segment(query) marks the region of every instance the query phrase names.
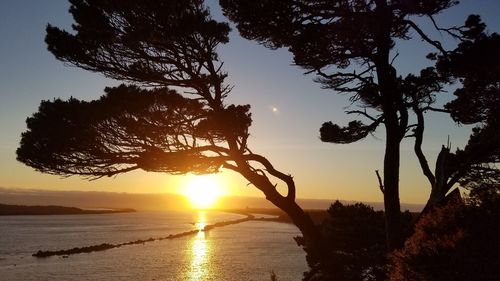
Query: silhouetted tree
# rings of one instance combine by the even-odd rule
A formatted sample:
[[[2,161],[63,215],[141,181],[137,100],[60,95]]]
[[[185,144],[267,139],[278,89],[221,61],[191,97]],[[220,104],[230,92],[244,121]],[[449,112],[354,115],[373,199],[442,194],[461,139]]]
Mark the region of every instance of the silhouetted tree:
[[[439,156],[434,174],[430,169],[421,149],[424,130],[424,114],[429,111],[450,112],[446,109],[432,107],[436,101],[435,95],[460,75],[452,72],[445,74],[442,69],[445,61],[458,61],[453,55],[459,56],[460,50],[450,52],[444,49],[441,43],[433,38],[417,24],[416,18],[428,18],[436,30],[462,42],[471,41],[471,36],[482,33],[481,23],[470,18],[465,26],[446,28],[439,27],[434,16],[459,2],[454,0],[419,1],[414,0],[308,1],[281,0],[248,1],[242,0],[220,0],[225,15],[235,22],[240,34],[249,39],[258,41],[265,46],[273,49],[285,47],[294,55],[294,62],[308,72],[317,74],[316,81],[322,84],[324,88],[331,89],[339,93],[350,95],[350,101],[359,105],[359,109],[346,111],[347,113],[361,116],[368,120],[368,125],[356,119],[343,126],[329,122],[323,124],[320,131],[322,141],[342,144],[354,142],[363,139],[383,124],[386,132],[383,179],[379,178],[384,197],[387,241],[389,249],[400,247],[403,241],[399,195],[399,182],[400,144],[404,137],[415,137],[415,150],[423,171],[431,183],[432,191],[429,201],[431,205],[442,199],[467,169],[484,160],[475,160],[451,171],[449,167],[453,161],[449,161],[455,154],[451,155],[448,147],[444,147]],[[399,55],[395,49],[397,40],[408,40],[416,37],[432,46],[438,52],[427,57],[440,60],[440,71],[433,67],[423,69],[419,75],[411,74],[404,78],[399,75],[393,63]],[[416,114],[416,122],[412,124],[411,112]],[[478,100],[478,96],[473,95],[468,97]]]
[[[327,241],[327,245],[329,257],[329,263],[322,272],[333,280],[383,280],[385,276],[385,243],[384,216],[382,211],[376,212],[372,207],[359,203],[352,205],[345,205],[336,200],[327,211],[329,215],[322,225],[322,230]]]
[[[485,31],[485,25],[481,21],[479,16],[471,15],[463,26],[454,30],[454,35],[461,40],[456,49],[443,55],[429,54],[437,60],[435,68],[430,68],[419,77],[409,76],[405,79],[406,87],[412,108],[418,118],[414,132],[416,141],[414,147],[422,169],[432,188],[425,210],[437,205],[444,199],[446,195],[456,183],[464,183],[478,180],[479,176],[492,178],[500,176],[500,172],[494,165],[500,161],[500,118],[498,113],[500,109],[500,56],[497,51],[500,47],[500,36],[495,33],[488,35]],[[449,112],[455,121],[465,124],[476,124],[468,142],[464,148],[451,153],[449,147],[443,147],[437,158],[435,172],[431,172],[424,154],[421,148],[423,138],[424,124],[423,114],[433,98],[433,94],[441,90],[441,83],[456,83],[458,79],[461,85],[454,91],[455,99],[447,104],[443,110]]]
[[[353,281],[364,280],[387,280],[387,264],[385,234],[384,211],[376,211],[371,207],[362,203],[356,203],[352,205],[345,205],[338,201],[331,205],[327,211],[328,215],[321,225],[322,232],[326,240],[325,246],[327,250],[328,256],[327,261],[319,271],[326,277],[325,280],[349,280]],[[412,216],[408,211],[403,214],[403,222],[405,230],[405,237],[410,234],[412,227]],[[314,275],[315,267],[308,273]]]
[[[463,40],[455,50],[450,54],[448,59],[442,57],[438,62],[438,70],[460,81],[464,85],[453,93],[457,98],[446,105],[455,121],[465,124],[476,124],[468,143],[461,153],[457,152],[457,159],[468,164],[471,169],[466,169],[461,179],[465,181],[474,181],[474,177],[480,174],[483,180],[487,178],[497,182],[500,177],[500,172],[496,166],[491,164],[500,163],[500,55],[497,51],[500,47],[500,35],[494,33],[490,35],[485,32],[485,26],[478,16],[471,16],[466,23],[467,28],[463,32]]]
[[[395,252],[392,256],[391,280],[495,280],[499,273],[498,267],[500,250],[496,241],[500,231],[497,223],[500,212],[500,171],[495,165],[500,161],[500,132],[499,121],[500,98],[499,83],[500,57],[497,51],[500,46],[500,38],[496,33],[489,35],[485,33],[485,26],[478,16],[470,16],[463,27],[453,30],[461,41],[456,48],[445,55],[430,54],[430,58],[437,59],[436,68],[429,68],[418,77],[409,76],[404,80],[408,85],[409,99],[417,118],[415,129],[415,151],[423,171],[432,187],[429,200],[415,228],[415,232],[406,242],[404,248]],[[443,147],[437,159],[434,173],[430,170],[425,156],[421,149],[424,127],[425,104],[418,99],[432,99],[433,92],[439,91],[442,83],[454,83],[457,79],[460,85],[454,92],[456,99],[445,105],[444,111],[449,112],[455,121],[465,124],[476,124],[466,146],[452,153],[449,147]],[[467,206],[457,198],[458,192],[448,192],[457,183],[470,190]]]
[[[295,185],[292,177],[275,169],[265,157],[254,153],[247,147],[248,129],[251,124],[250,105],[225,105],[224,100],[232,88],[225,83],[226,75],[216,51],[218,45],[228,42],[229,25],[212,20],[201,0],[178,1],[174,0],[71,0],[70,11],[75,21],[72,33],[48,24],[46,40],[49,50],[58,59],[68,64],[103,74],[107,77],[131,83],[108,89],[100,99],[88,102],[75,99],[43,101],[37,113],[27,119],[28,130],[24,132],[17,153],[18,160],[42,172],[65,176],[78,175],[93,179],[115,175],[137,169],[174,174],[194,173],[198,174],[215,173],[223,168],[236,171],[263,192],[268,200],[287,213],[303,234],[310,261],[314,263],[321,249],[319,232],[310,218],[295,201]],[[274,181],[284,184],[288,191],[286,195],[280,194]]]

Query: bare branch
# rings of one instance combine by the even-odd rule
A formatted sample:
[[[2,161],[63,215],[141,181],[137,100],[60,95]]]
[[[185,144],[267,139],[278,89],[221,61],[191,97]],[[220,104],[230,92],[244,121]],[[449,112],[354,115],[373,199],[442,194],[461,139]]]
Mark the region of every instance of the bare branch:
[[[379,185],[379,189],[380,189],[382,193],[385,193],[385,191],[384,187],[383,182],[380,175],[378,170],[375,170],[376,175],[378,180]]]
[[[369,119],[373,121],[374,122],[383,123],[383,117],[376,118],[370,115],[366,111],[355,110],[351,110],[353,111],[346,111],[347,114],[358,114],[364,116]]]
[[[462,32],[463,27],[456,27],[446,28],[442,28],[437,25],[437,23],[432,15],[428,15],[432,23],[436,30],[445,32],[454,38],[459,40],[462,41],[463,41],[463,36],[460,35],[461,30]]]
[[[450,113],[452,112],[446,109],[436,108],[430,106],[426,106],[428,107],[425,107],[421,109],[423,112],[427,111],[431,111],[445,113]]]
[[[432,188],[435,183],[435,176],[430,169],[426,158],[422,150],[423,136],[425,123],[424,125],[424,119],[422,110],[418,108],[416,99],[414,102],[413,109],[417,117],[417,123],[414,132],[415,137],[414,150],[417,157],[422,170],[424,174],[427,178]]]
[[[421,30],[419,26],[412,21],[410,20],[404,20],[404,22],[411,26],[421,37],[422,39],[436,48],[445,56],[447,56],[448,52],[444,49],[439,41],[432,40],[432,39],[428,37],[422,29]]]

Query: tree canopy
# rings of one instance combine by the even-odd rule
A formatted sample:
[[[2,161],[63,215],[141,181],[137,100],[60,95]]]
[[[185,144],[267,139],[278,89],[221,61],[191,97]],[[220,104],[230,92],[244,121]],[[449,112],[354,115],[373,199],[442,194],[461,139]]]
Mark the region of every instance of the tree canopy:
[[[223,142],[223,136],[245,137],[251,121],[247,106],[229,106],[224,112],[224,116],[215,116],[203,102],[195,99],[186,99],[174,91],[161,88],[149,90],[131,86],[122,85],[115,88],[106,88],[106,94],[98,100],[87,102],[78,100],[73,98],[67,101],[58,100],[42,102],[38,112],[27,120],[28,132],[23,134],[20,147],[17,152],[19,160],[43,172],[61,175],[79,175],[95,178],[114,175],[136,169],[174,174],[193,173],[216,173],[228,157],[220,156],[229,150],[216,145]]]
[[[459,3],[453,0],[425,1],[401,0],[322,1],[268,0],[262,1],[220,0],[224,12],[236,25],[241,35],[272,49],[286,47],[293,55],[294,63],[309,72],[316,74],[315,80],[325,88],[347,95],[355,109],[349,109],[346,113],[361,117],[367,121],[353,120],[345,126],[326,121],[320,128],[321,141],[343,144],[359,141],[373,132],[381,125],[385,127],[384,179],[379,177],[381,189],[384,193],[388,242],[389,248],[402,247],[402,242],[399,197],[399,182],[400,144],[404,138],[415,137],[414,149],[423,172],[429,180],[432,190],[428,203],[433,204],[442,199],[456,182],[473,166],[488,160],[479,156],[478,151],[467,154],[475,156],[459,165],[465,158],[456,161],[452,159],[463,152],[450,153],[450,147],[443,147],[436,164],[436,169],[432,173],[422,149],[425,124],[424,114],[429,111],[451,112],[454,119],[463,122],[472,117],[477,122],[491,111],[479,100],[488,100],[498,105],[497,93],[487,94],[483,89],[491,92],[492,84],[499,82],[496,78],[485,81],[480,73],[491,70],[485,77],[491,77],[498,72],[494,66],[497,54],[488,55],[494,48],[495,35],[490,36],[484,33],[484,25],[478,16],[469,17],[464,26],[441,27],[434,17]],[[397,41],[419,39],[436,50],[427,58],[436,60],[436,65],[422,69],[419,74],[410,74],[405,77],[398,73],[395,61],[402,60],[396,50]],[[456,83],[457,78],[465,83],[455,94],[458,98],[443,109],[435,105],[437,96],[451,83]],[[456,50],[446,50],[440,41],[432,38],[431,33],[420,26],[418,18],[427,19],[434,30],[460,43]],[[486,148],[483,142],[480,153],[492,153],[492,147]],[[478,140],[478,128],[472,137]],[[471,141],[465,151],[471,151]]]
[[[464,148],[451,152],[449,147],[442,149],[437,159],[435,173],[431,172],[426,159],[420,147],[422,143],[424,122],[422,114],[426,108],[414,103],[413,110],[417,116],[418,120],[416,129],[414,130],[416,139],[415,150],[423,171],[431,184],[432,190],[427,207],[431,207],[441,201],[456,183],[466,186],[468,182],[479,177],[498,177],[500,172],[496,166],[500,159],[499,155],[500,147],[500,132],[498,112],[500,101],[499,77],[500,58],[495,50],[500,49],[500,41],[497,33],[489,34],[485,32],[485,25],[477,15],[470,15],[463,26],[455,30],[454,36],[460,39],[458,46],[445,54],[430,54],[429,57],[436,60],[436,66],[433,70],[434,81],[442,81],[439,83],[451,83],[459,86],[454,92],[455,99],[444,105],[444,111],[448,112],[456,122],[464,124],[475,124],[468,142]],[[439,91],[438,86],[433,92]]]
[[[228,75],[222,69],[223,64],[217,53],[217,46],[228,42],[229,24],[214,21],[201,0],[178,1],[174,0],[70,0],[70,11],[75,22],[72,31],[66,31],[49,24],[46,29],[48,50],[63,62],[128,83],[105,90],[106,94],[97,100],[88,102],[76,99],[43,101],[35,114],[27,120],[28,129],[23,135],[17,152],[18,160],[40,171],[64,176],[79,175],[89,178],[111,176],[137,169],[173,174],[194,173],[214,173],[223,168],[237,172],[265,194],[267,199],[287,213],[303,234],[310,261],[316,263],[321,251],[319,232],[310,218],[296,202],[296,188],[292,176],[278,170],[263,156],[252,152],[247,146],[248,130],[251,123],[250,106],[226,104],[225,99],[233,88],[224,82]],[[278,192],[278,184],[285,186],[286,194]]]
[[[85,102],[73,98],[67,101],[56,100],[42,102],[38,113],[27,119],[28,131],[23,134],[18,154],[18,159],[44,172],[66,175],[79,174],[90,177],[108,176],[138,168],[150,171],[159,171],[172,173],[203,172],[215,172],[222,162],[215,164],[206,153],[227,154],[229,147],[224,145],[225,137],[241,144],[244,150],[251,120],[248,106],[223,106],[223,100],[231,88],[223,84],[226,74],[221,71],[216,51],[217,44],[228,42],[228,25],[212,20],[200,1],[145,1],[138,5],[135,1],[88,1],[72,0],[70,11],[75,19],[74,34],[48,24],[46,40],[49,49],[58,59],[85,69],[102,73],[111,78],[136,83],[136,87],[124,85],[106,89],[106,94],[97,101]]]
[[[226,104],[226,98],[233,88],[225,82],[227,76],[217,52],[217,47],[228,42],[229,25],[212,19],[202,0],[177,1],[173,0],[71,0],[70,12],[75,21],[70,32],[48,24],[46,40],[48,50],[64,63],[98,73],[123,82],[120,86],[105,89],[105,93],[99,100],[83,101],[78,99],[42,101],[38,111],[27,119],[28,130],[22,134],[20,146],[17,151],[18,160],[42,172],[65,176],[79,175],[92,179],[115,175],[137,169],[173,174],[196,173],[214,173],[223,168],[238,172],[263,193],[267,199],[287,213],[303,234],[311,265],[317,265],[327,250],[321,235],[309,216],[295,202],[296,192],[293,177],[278,170],[264,156],[254,153],[247,144],[251,122],[250,105]],[[262,1],[220,0],[224,12],[237,26],[242,35],[272,48],[287,47],[293,54],[295,63],[316,76],[316,81],[326,88],[349,95],[350,101],[359,107],[346,113],[363,117],[367,121],[355,120],[344,126],[327,121],[320,129],[322,141],[338,143],[351,143],[362,139],[381,126],[385,127],[384,177],[379,182],[384,195],[387,249],[402,247],[404,234],[399,202],[399,180],[400,144],[405,137],[415,137],[414,148],[423,172],[428,178],[432,188],[431,198],[442,199],[455,183],[485,176],[498,179],[498,169],[491,164],[499,162],[499,65],[499,35],[486,33],[479,16],[469,17],[464,26],[440,28],[432,17],[457,3],[451,0],[430,1],[396,0],[326,1],[266,0]],[[425,125],[424,113],[432,110],[447,112],[458,122],[477,125],[465,149],[451,153],[449,147],[443,147],[433,173],[421,148]],[[416,36],[435,48],[436,52],[427,56],[436,64],[403,78],[394,66],[396,40],[408,40]],[[445,50],[439,41],[433,40],[412,20],[416,17],[428,17],[436,29],[460,41],[455,50]],[[442,108],[434,108],[437,94],[450,82],[461,86],[454,92],[456,99]],[[381,216],[365,206],[354,206],[362,219],[367,214],[370,223],[378,230]],[[357,248],[339,244],[332,246],[336,250],[364,251],[371,245],[381,248],[378,235],[376,241],[369,241]],[[278,192],[277,184],[286,185],[286,195]],[[330,212],[340,215],[333,206]]]

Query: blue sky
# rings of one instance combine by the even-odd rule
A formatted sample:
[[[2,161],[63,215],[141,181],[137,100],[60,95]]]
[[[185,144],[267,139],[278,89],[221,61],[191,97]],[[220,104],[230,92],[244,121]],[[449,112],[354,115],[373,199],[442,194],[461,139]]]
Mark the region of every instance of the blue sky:
[[[315,76],[303,74],[303,70],[293,65],[291,55],[285,50],[270,51],[254,42],[243,39],[233,30],[231,41],[220,49],[220,54],[229,77],[227,81],[235,87],[227,101],[239,104],[251,104],[254,122],[251,131],[250,147],[256,152],[265,156],[279,169],[294,176],[300,197],[374,201],[382,201],[374,171],[382,168],[384,132],[381,127],[374,136],[352,145],[337,145],[321,143],[319,139],[319,127],[323,122],[332,120],[336,123],[345,124],[354,117],[344,114],[345,107],[349,105],[348,98],[323,89],[312,81]],[[97,74],[66,66],[54,58],[47,50],[44,41],[46,23],[68,28],[72,21],[68,12],[69,4],[64,0],[2,0],[0,6],[0,113],[0,187],[70,190],[101,190],[123,192],[178,192],[182,177],[138,172],[113,178],[89,182],[75,177],[68,179],[38,173],[16,161],[15,154],[21,132],[25,130],[25,119],[37,110],[40,100],[46,99],[75,97],[88,100],[101,96],[103,87],[118,84]],[[431,113],[429,121],[424,146],[432,166],[438,150],[450,137],[453,149],[464,145],[469,128],[456,126],[444,115]],[[405,202],[420,203],[427,199],[429,188],[421,174],[411,148],[413,142],[410,138],[402,145],[401,200]],[[467,0],[437,18],[443,26],[461,24],[469,13],[480,13],[491,32],[500,30],[500,3],[496,0]],[[424,56],[431,49],[418,39],[398,43],[397,48],[400,54],[396,62],[400,74],[416,72],[427,63]],[[234,174],[223,172],[222,177],[230,178],[227,192],[244,195],[261,195]],[[215,18],[223,19],[215,0],[209,2]],[[449,47],[455,43],[447,40],[445,35],[432,32],[434,38],[444,40]],[[426,28],[430,28],[428,22],[422,22]]]

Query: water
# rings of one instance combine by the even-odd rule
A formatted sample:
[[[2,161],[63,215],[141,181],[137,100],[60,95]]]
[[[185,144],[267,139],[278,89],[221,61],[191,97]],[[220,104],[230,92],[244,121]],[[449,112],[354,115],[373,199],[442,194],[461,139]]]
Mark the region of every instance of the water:
[[[58,256],[46,258],[35,258],[30,255],[39,250],[58,250],[107,243],[115,244],[153,237],[161,237],[202,227],[216,222],[242,218],[241,215],[219,212],[139,212],[118,214],[45,216],[12,216],[0,217],[0,280],[218,280],[269,280],[270,272],[274,271],[282,281],[300,280],[303,272],[307,269],[304,253],[293,241],[293,237],[300,234],[293,225],[281,223],[253,221],[217,228],[192,236],[116,248],[105,251],[72,255],[66,257]]]

